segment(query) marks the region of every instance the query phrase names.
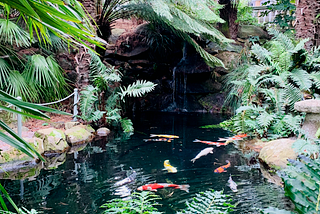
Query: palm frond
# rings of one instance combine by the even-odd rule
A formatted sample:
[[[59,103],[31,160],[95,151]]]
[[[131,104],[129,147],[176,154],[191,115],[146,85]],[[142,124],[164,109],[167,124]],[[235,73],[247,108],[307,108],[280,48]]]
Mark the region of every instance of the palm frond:
[[[18,47],[26,47],[30,46],[30,38],[27,32],[25,31],[19,26],[11,21],[7,19],[0,19],[0,42],[11,45],[14,45]]]
[[[149,81],[143,80],[137,80],[137,81],[131,84],[126,87],[120,87],[121,92],[119,92],[119,95],[120,93],[122,101],[125,96],[138,97],[143,95],[153,90],[157,84],[155,84]]]
[[[10,73],[11,68],[5,59],[0,58],[0,87],[3,91],[7,85],[7,81],[10,74]]]

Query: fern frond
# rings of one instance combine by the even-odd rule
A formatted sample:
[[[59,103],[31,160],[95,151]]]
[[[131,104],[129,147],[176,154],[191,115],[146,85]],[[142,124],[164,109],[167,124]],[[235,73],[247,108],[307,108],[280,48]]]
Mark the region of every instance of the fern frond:
[[[216,191],[212,190],[210,191],[202,192],[198,194],[196,194],[196,197],[190,202],[188,201],[186,202],[187,208],[183,210],[183,213],[193,214],[218,213],[228,213],[234,210],[231,208],[235,206],[231,204],[230,203],[231,199],[228,198],[231,196],[225,195],[224,195],[222,191]]]
[[[262,63],[269,64],[270,64],[271,58],[272,53],[266,49],[257,44],[254,44],[251,48],[251,52],[256,55],[256,57],[262,61]]]
[[[157,84],[155,84],[149,81],[143,80],[137,80],[137,81],[133,83],[126,87],[120,87],[121,92],[119,92],[119,95],[120,93],[122,101],[125,96],[138,97],[143,95],[153,90]]]
[[[134,131],[133,124],[131,120],[127,118],[124,118],[120,120],[121,126],[124,132],[128,133],[132,133]]]
[[[262,112],[257,118],[258,123],[260,127],[265,127],[265,128],[269,127],[273,120],[274,120],[275,116],[274,114],[270,114],[266,112]]]
[[[268,31],[268,32],[270,35],[274,35],[273,39],[280,42],[280,43],[284,45],[287,51],[295,50],[294,49],[294,45],[290,37],[289,37],[285,34],[279,31],[274,28],[270,28]]]
[[[312,86],[312,82],[311,80],[308,72],[302,69],[294,69],[290,74],[290,76],[292,79],[297,85],[300,89],[301,90],[308,90]]]
[[[310,74],[310,78],[313,80],[313,84],[315,85],[317,89],[320,89],[320,73],[319,71],[317,72],[313,72]]]
[[[285,92],[286,101],[288,105],[289,106],[291,111],[295,110],[294,109],[294,104],[299,101],[303,98],[303,95],[300,90],[291,84],[289,83],[285,89],[284,88]]]
[[[90,122],[91,121],[96,121],[100,119],[103,115],[105,112],[100,111],[96,109],[96,103],[98,102],[98,98],[96,95],[96,94],[98,90],[97,88],[90,85],[80,92],[80,106],[81,114],[80,118],[81,118],[86,121]]]

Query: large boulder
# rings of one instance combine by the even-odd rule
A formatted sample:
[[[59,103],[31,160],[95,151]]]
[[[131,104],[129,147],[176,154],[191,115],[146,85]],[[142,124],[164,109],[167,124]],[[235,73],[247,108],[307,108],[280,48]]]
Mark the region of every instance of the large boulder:
[[[298,154],[292,149],[292,144],[297,140],[295,139],[287,138],[284,138],[272,141],[271,141],[265,144],[265,145],[261,150],[259,155],[259,159],[263,161],[265,163],[270,167],[272,168],[277,169],[285,168],[288,162],[287,159],[296,159]]]
[[[261,39],[269,39],[269,34],[261,28],[257,26],[251,25],[240,25],[238,31],[238,37],[242,39],[247,39],[251,37],[254,37],[258,36],[260,40]]]
[[[9,145],[2,142],[1,143],[0,162],[1,163],[5,163],[15,161],[29,161],[33,159],[21,151]],[[41,139],[37,138],[25,138],[26,142],[31,146],[40,154],[42,154],[44,151],[43,146],[43,142]]]
[[[49,153],[62,153],[68,150],[69,147],[66,141],[66,138],[64,133],[60,130],[52,128],[49,128],[45,129],[41,129],[35,132],[35,136],[43,140],[44,153],[48,154]]]
[[[214,56],[220,59],[223,63],[227,70],[230,71],[237,66],[240,59],[240,54],[235,52],[225,51],[224,51]]]
[[[91,133],[82,127],[80,126],[75,126],[70,129],[66,130],[65,133],[67,141],[71,147],[72,146],[73,146],[86,143],[92,140],[93,136]]]
[[[306,100],[300,101],[295,103],[294,107],[296,111],[303,112],[307,113],[306,114],[305,119],[303,123],[302,128],[305,132],[308,137],[315,140],[317,131],[320,127],[320,100],[310,99],[311,100]]]

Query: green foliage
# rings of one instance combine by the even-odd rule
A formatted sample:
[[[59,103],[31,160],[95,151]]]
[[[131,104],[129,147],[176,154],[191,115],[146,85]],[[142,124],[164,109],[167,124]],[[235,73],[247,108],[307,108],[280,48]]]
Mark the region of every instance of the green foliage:
[[[125,87],[120,85],[122,74],[115,68],[109,65],[104,65],[98,55],[90,51],[91,58],[90,69],[90,79],[94,86],[89,86],[81,97],[81,108],[82,114],[81,118],[87,121],[96,121],[100,119],[105,112],[108,124],[116,125],[120,124],[123,130],[128,133],[133,131],[133,126],[130,119],[122,119],[121,113],[122,109],[121,102],[126,97],[139,97],[151,91],[155,88],[156,84],[148,81],[139,80]],[[100,110],[98,107],[98,102],[100,105]]]
[[[269,10],[267,10],[261,14],[262,17],[267,16],[270,12],[274,12],[276,11],[278,12],[273,22],[274,23],[278,25],[283,29],[293,28],[292,23],[295,19],[294,13],[295,13],[296,8],[295,4],[291,3],[291,1],[289,0],[277,0],[276,3],[270,4],[270,1],[267,1],[262,4],[264,5],[268,5],[267,8]]]
[[[100,119],[103,115],[105,112],[100,111],[97,107],[98,103],[98,99],[97,94],[98,90],[97,88],[90,85],[80,92],[80,106],[81,116],[78,116],[82,119],[89,122],[92,121],[96,121]]]
[[[207,63],[210,66],[219,65],[224,66],[220,60],[207,52],[197,43],[194,37],[201,37],[201,38],[220,43],[226,44],[232,41],[228,39],[214,27],[214,23],[222,23],[224,22],[215,11],[219,10],[222,7],[214,1],[208,0],[181,1],[179,2],[172,0],[164,0],[160,1],[150,0],[138,0],[122,7],[126,11],[133,11],[132,14],[145,20],[169,30],[176,35],[193,46],[199,53]]]
[[[284,184],[285,194],[292,200],[295,205],[295,210],[301,213],[320,213],[319,211],[320,177],[320,163],[319,159],[313,160],[308,158],[304,156],[300,156],[298,161],[290,160],[290,164],[287,168],[283,170],[283,174],[281,174]]]
[[[228,195],[224,195],[222,191],[219,191],[209,190],[207,191],[198,193],[192,200],[191,202],[187,201],[186,204],[187,208],[186,208],[180,213],[199,214],[203,214],[207,213],[208,214],[212,214],[216,213],[217,214],[228,213],[233,210],[234,205],[230,204],[231,200]]]
[[[294,110],[294,104],[302,99],[305,92],[311,92],[319,88],[319,74],[317,70],[318,64],[319,51],[316,49],[309,53],[304,50],[304,43],[308,40],[295,41],[293,36],[290,32],[282,33],[274,29],[270,29],[269,34],[273,35],[273,39],[262,46],[254,44],[251,49],[251,57],[227,76],[226,80],[225,89],[229,92],[226,98],[225,105],[233,105],[236,110],[235,116],[228,121],[221,124],[221,126],[235,132],[248,133],[252,133],[263,139],[268,140],[300,134],[300,125],[304,117],[297,114]]]
[[[319,152],[319,145],[318,145],[314,142],[312,140],[306,139],[298,139],[293,143],[292,147],[297,153],[302,154],[309,156],[310,156]]]
[[[142,193],[135,192],[131,195],[131,199],[126,200],[118,199],[114,199],[105,204],[104,204],[100,207],[106,209],[103,213],[107,213],[122,214],[126,213],[131,214],[159,214],[162,212],[158,212],[156,207],[153,207],[159,205],[156,201],[156,200],[161,199],[160,197],[152,193],[147,191],[140,192]]]
[[[258,20],[256,17],[252,16],[253,12],[252,7],[248,6],[248,0],[240,0],[238,6],[237,14],[237,18],[236,22],[242,25],[260,25],[258,24]]]
[[[281,210],[276,208],[270,207],[269,208],[262,210],[261,209],[261,213],[266,214],[294,214],[294,212],[289,211],[285,210]]]

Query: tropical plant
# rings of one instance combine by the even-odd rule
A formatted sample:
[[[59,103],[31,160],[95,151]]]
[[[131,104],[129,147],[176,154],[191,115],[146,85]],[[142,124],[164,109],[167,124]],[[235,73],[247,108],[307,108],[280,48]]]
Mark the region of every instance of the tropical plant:
[[[233,104],[237,110],[235,116],[228,122],[222,123],[222,126],[236,132],[252,133],[261,138],[275,139],[284,136],[289,136],[300,132],[300,127],[303,117],[294,113],[294,103],[303,99],[305,92],[311,92],[319,88],[319,71],[312,68],[318,68],[318,63],[319,51],[316,49],[308,55],[304,49],[304,45],[307,40],[295,41],[293,37],[288,33],[282,33],[274,29],[270,29],[269,34],[273,35],[273,39],[265,44],[264,47],[254,43],[251,49],[251,59],[228,75],[226,79],[226,91],[229,91],[225,104],[228,105]]]
[[[207,191],[198,193],[191,201],[191,202],[187,201],[186,204],[187,207],[181,212],[176,213],[202,214],[207,213],[218,213],[216,214],[228,213],[233,210],[234,205],[230,204],[231,200],[229,195],[225,195],[224,196],[223,191],[219,191],[209,190]]]
[[[295,210],[299,213],[319,213],[320,193],[320,163],[319,159],[313,160],[301,155],[298,160],[289,160],[289,166],[281,172],[281,176],[283,180],[284,184],[285,195],[291,199],[295,205]]]
[[[253,12],[252,7],[248,6],[248,0],[240,0],[238,5],[237,18],[236,23],[238,23],[244,25],[259,25],[258,20],[256,17],[252,16]]]
[[[122,11],[132,11],[130,15],[133,15],[149,22],[156,26],[160,26],[170,31],[185,41],[192,45],[207,63],[208,65],[213,66],[217,65],[224,66],[220,60],[207,52],[201,47],[195,38],[200,38],[220,43],[227,44],[232,41],[228,39],[219,31],[214,26],[214,24],[219,22],[223,23],[225,21],[217,15],[217,11],[222,8],[222,6],[211,0],[182,1],[178,2],[171,0],[163,0],[159,1],[149,0],[136,0],[122,6]]]
[[[37,3],[29,0],[21,2],[17,0],[13,5],[11,1],[1,1],[0,10],[4,12],[0,19],[0,39],[1,43],[0,48],[0,89],[14,96],[20,96],[23,100],[35,102],[44,101],[46,102],[63,98],[71,91],[65,79],[65,73],[54,59],[54,51],[60,48],[65,48],[67,43],[74,45],[85,45],[84,41],[89,41],[99,46],[101,40],[96,37],[91,33],[93,29],[79,2],[72,0],[66,3],[60,0],[56,1],[44,1]],[[26,56],[22,54],[24,48],[28,48]]]
[[[162,198],[150,192],[145,191],[140,193],[136,192],[135,192],[131,194],[131,199],[127,200],[117,199],[113,199],[111,200],[107,203],[102,205],[101,208],[107,209],[102,213],[107,213],[122,214],[126,213],[135,214],[158,214],[162,213],[157,211],[159,210],[154,206],[160,205],[155,201]]]
[[[293,28],[293,21],[295,20],[295,16],[296,6],[289,0],[278,0],[274,3],[269,4],[272,1],[267,1],[263,3],[263,5],[267,5],[267,10],[261,13],[261,17],[267,16],[271,12],[277,12],[274,19],[273,23],[277,24],[280,28],[285,29],[289,29]]]
[[[127,86],[120,86],[121,79],[122,75],[120,71],[109,65],[104,65],[98,55],[90,51],[91,56],[90,71],[90,80],[94,86],[90,85],[81,92],[80,103],[80,107],[82,115],[79,117],[88,122],[100,120],[102,118],[107,120],[106,123],[110,124],[114,122],[121,125],[122,129],[126,132],[132,132],[133,128],[131,120],[126,118],[122,118],[121,113],[122,109],[121,102],[125,102],[125,97],[139,97],[151,91],[155,88],[156,84],[148,81],[139,80]]]

